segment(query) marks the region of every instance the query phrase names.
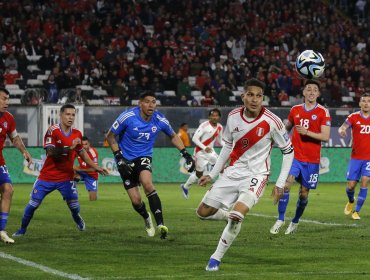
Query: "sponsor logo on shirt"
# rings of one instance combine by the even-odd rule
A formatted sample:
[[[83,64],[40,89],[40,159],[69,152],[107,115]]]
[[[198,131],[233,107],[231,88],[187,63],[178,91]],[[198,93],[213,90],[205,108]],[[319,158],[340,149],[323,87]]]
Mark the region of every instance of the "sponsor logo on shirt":
[[[138,131],[138,127],[136,127],[132,129],[135,131]]]

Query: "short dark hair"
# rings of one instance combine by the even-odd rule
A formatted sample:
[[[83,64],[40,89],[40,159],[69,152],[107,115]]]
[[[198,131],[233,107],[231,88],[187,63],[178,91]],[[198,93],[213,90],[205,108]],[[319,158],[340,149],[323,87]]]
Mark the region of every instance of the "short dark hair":
[[[219,109],[215,108],[213,109],[211,109],[208,114],[208,116],[212,116],[210,115],[215,112],[219,114],[218,115],[221,117],[221,111]]]
[[[74,105],[70,104],[66,104],[62,106],[60,110],[61,113],[65,111],[65,109],[76,109]]]
[[[255,78],[250,78],[252,79],[247,80],[244,85],[244,89],[245,89],[250,86],[253,86],[260,87],[264,93],[266,86],[266,84],[265,83]]]
[[[362,94],[360,98],[360,102],[362,98],[365,97],[370,97],[370,93],[368,92],[366,92]]]
[[[141,100],[148,96],[150,96],[156,98],[156,96],[154,92],[152,91],[145,91],[141,93],[139,99]]]
[[[182,123],[181,123],[180,127],[182,127],[186,125],[188,125],[188,123],[184,122]]]
[[[6,95],[10,95],[10,93],[6,88],[0,87],[0,92],[4,92]]]
[[[89,141],[89,138],[87,136],[83,136],[82,139],[82,141]]]
[[[313,84],[317,85],[317,86],[320,91],[321,87],[320,82],[317,80],[311,79],[309,79],[305,81],[304,86],[305,87],[309,84]]]

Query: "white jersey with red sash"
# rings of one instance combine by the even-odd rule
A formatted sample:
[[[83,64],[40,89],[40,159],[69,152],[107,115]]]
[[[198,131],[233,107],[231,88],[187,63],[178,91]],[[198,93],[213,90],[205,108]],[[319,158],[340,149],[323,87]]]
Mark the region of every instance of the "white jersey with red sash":
[[[227,124],[223,136],[223,141],[234,145],[231,153],[229,166],[225,170],[223,174],[230,178],[241,179],[253,175],[270,175],[271,151],[274,143],[283,151],[286,149],[291,149],[291,140],[280,118],[264,107],[257,118],[248,121],[244,114],[244,107],[235,109],[229,113]]]

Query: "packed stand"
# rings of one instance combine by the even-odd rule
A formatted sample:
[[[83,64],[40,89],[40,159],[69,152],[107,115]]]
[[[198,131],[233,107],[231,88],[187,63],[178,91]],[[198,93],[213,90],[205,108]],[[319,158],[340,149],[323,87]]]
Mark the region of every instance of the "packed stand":
[[[326,68],[322,83],[321,103],[333,107],[343,106],[343,100],[347,100],[346,106],[355,105],[362,93],[370,89],[369,68],[370,40],[368,24],[369,4],[365,1],[314,1],[236,1],[223,0],[145,1],[65,1],[0,1],[0,31],[2,83],[12,90],[12,95],[25,104],[73,102],[79,104],[109,104],[134,105],[143,90],[154,90],[161,105],[196,106],[227,106],[239,104],[243,81],[254,76],[266,82],[266,103],[270,106],[293,105],[302,101],[301,91],[302,81],[294,70],[294,63],[299,52],[308,49],[318,50],[325,58]],[[360,15],[364,20],[360,22],[353,20]]]

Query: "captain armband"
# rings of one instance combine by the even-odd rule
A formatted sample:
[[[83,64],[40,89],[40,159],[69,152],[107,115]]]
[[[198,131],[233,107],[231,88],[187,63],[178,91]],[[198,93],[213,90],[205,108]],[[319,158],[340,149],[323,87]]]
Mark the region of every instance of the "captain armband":
[[[291,145],[290,145],[284,149],[281,150],[282,154],[289,154],[293,152],[294,150],[293,146]]]

